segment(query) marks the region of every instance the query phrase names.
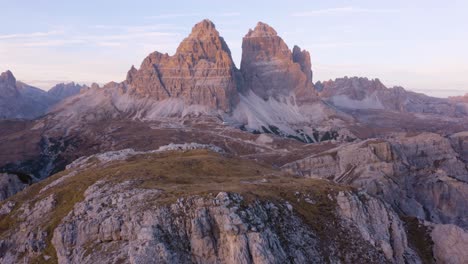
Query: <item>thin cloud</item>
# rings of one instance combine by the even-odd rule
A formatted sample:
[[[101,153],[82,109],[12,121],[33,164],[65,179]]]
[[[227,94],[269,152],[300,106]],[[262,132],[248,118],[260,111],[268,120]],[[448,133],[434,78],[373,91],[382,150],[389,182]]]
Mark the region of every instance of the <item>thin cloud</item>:
[[[229,12],[227,13],[222,13],[217,15],[217,16],[222,17],[234,17],[239,16],[242,14],[238,12]]]
[[[370,41],[348,41],[350,42],[345,41],[339,42],[341,41],[338,41],[334,42],[320,42],[309,45],[310,46],[314,48],[329,48],[350,47],[371,47],[380,46],[384,44],[383,42],[379,42],[375,41],[376,42]]]
[[[25,43],[21,44],[21,46],[28,47],[53,47],[69,45],[81,44],[86,42],[86,41],[78,39],[50,39],[52,40],[37,41]]]
[[[138,25],[105,25],[101,24],[97,25],[93,25],[89,26],[89,28],[101,30],[116,30],[130,32],[152,31],[156,30],[160,31],[161,30],[184,30],[185,28],[180,26],[176,26],[175,24],[162,23],[160,24]]]
[[[174,18],[189,17],[200,16],[200,14],[198,13],[170,13],[166,14],[163,14],[152,16],[143,17],[146,19],[167,19]]]
[[[0,39],[10,39],[29,38],[33,38],[44,37],[62,34],[65,32],[61,30],[52,30],[54,31],[40,32],[26,33],[12,34],[0,35]]]
[[[104,42],[99,42],[95,43],[99,46],[104,47],[119,47],[123,45],[122,43],[118,42],[108,42],[102,41]]]
[[[291,14],[292,16],[297,17],[311,17],[315,16],[332,15],[340,15],[364,13],[394,13],[399,11],[400,10],[392,9],[371,9],[367,8],[351,7],[340,7],[336,8],[331,8],[312,10],[310,11],[298,12]]]

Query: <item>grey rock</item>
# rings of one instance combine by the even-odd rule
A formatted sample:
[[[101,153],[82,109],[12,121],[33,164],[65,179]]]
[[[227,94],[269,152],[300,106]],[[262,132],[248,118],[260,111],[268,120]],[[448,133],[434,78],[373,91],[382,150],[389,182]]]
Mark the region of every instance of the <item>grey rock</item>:
[[[0,173],[0,201],[4,200],[9,197],[19,192],[28,186],[28,184],[21,181],[17,175],[13,174],[4,173]]]

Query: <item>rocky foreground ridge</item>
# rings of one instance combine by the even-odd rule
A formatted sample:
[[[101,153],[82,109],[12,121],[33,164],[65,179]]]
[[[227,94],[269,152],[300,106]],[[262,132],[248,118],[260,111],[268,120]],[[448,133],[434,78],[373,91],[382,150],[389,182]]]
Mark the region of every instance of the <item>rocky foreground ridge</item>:
[[[402,218],[396,207],[362,191],[330,181],[291,176],[257,163],[214,152],[220,150],[215,147],[196,144],[184,144],[161,148],[157,151],[145,152],[125,151],[99,154],[72,164],[64,171],[43,181],[4,201],[0,209],[0,260],[4,263],[30,262],[59,263],[175,263],[354,263],[364,261],[372,263],[464,263],[468,232],[456,225],[447,223],[435,223],[408,216]],[[368,146],[384,156],[386,148],[378,148],[370,142]],[[461,219],[467,219],[463,213],[458,213]]]

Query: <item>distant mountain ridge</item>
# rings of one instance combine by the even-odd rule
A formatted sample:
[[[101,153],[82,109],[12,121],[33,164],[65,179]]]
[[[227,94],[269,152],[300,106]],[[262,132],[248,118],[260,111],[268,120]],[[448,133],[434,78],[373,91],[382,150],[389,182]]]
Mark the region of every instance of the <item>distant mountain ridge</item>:
[[[77,94],[86,87],[73,83],[66,84],[62,83],[55,86],[47,92],[35,87],[26,84],[17,80],[11,71],[8,70],[0,74],[0,119],[33,119],[45,114],[51,106],[68,97]]]
[[[88,88],[90,88],[85,85],[82,85],[72,82],[68,83],[60,83],[54,86],[49,90],[47,92],[49,95],[60,100],[62,100],[68,97],[75,95]]]
[[[372,79],[353,77],[344,77],[328,81],[316,83],[316,87],[320,97],[324,100],[334,105],[343,109],[373,109],[415,113],[444,115],[450,117],[457,117],[468,116],[468,105],[462,104],[465,102],[462,97],[444,99],[440,98],[431,97],[424,94],[408,91],[399,86],[388,88],[377,79]]]

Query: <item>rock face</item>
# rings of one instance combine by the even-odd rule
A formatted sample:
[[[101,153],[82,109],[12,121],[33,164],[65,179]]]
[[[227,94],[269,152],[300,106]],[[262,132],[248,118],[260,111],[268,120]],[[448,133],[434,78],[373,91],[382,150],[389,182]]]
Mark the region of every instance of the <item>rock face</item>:
[[[434,243],[434,257],[437,263],[465,263],[468,259],[468,253],[466,249],[468,248],[468,232],[465,230],[455,225],[442,225],[431,225],[432,230],[431,233],[431,237]]]
[[[468,165],[461,160],[459,155],[452,147],[449,140],[436,134],[423,133],[416,136],[399,136],[387,140],[377,139],[372,139],[357,143],[350,144],[285,165],[283,169],[303,176],[325,178],[340,183],[350,184],[363,189],[373,195],[380,197],[390,204],[398,211],[406,215],[413,216],[433,222],[444,224],[455,224],[464,228],[468,228],[468,212],[465,202],[468,197]]]
[[[456,133],[452,135],[451,134],[449,138],[455,151],[457,151],[461,158],[466,162],[468,162],[468,131],[467,131]]]
[[[128,73],[126,82],[131,93],[143,97],[150,97],[155,100],[162,100],[170,98],[180,98],[187,104],[197,104],[229,112],[238,101],[237,88],[239,75],[231,57],[231,53],[224,40],[219,34],[212,22],[207,19],[194,26],[190,35],[184,39],[173,56],[156,52],[149,55],[143,62],[139,70],[132,68]]]
[[[83,90],[87,88],[86,86],[82,85],[76,84],[73,82],[69,83],[61,83],[56,85],[50,89],[47,93],[58,100],[62,100],[68,97],[75,95],[79,93]]]
[[[326,252],[319,252],[321,242],[313,230],[299,218],[287,204],[278,204],[258,201],[246,207],[241,206],[245,201],[240,195],[221,192],[214,198],[191,197],[179,199],[177,203],[152,209],[141,206],[141,202],[158,195],[158,191],[145,190],[126,190],[125,184],[111,188],[104,187],[105,183],[101,182],[87,190],[85,201],[76,205],[72,213],[64,219],[54,232],[53,244],[57,251],[59,263],[86,263],[101,262],[106,258],[109,263],[120,261],[131,263],[281,263],[290,261],[294,263],[304,263],[310,261],[317,263],[327,263]],[[370,261],[401,263],[417,263],[417,258],[408,247],[403,227],[396,214],[373,198],[366,204],[349,194],[341,193],[339,200],[339,210],[344,213],[341,225],[346,226],[350,237],[354,242],[366,247],[366,254]],[[337,261],[338,256],[351,261],[354,254],[346,249],[329,258],[332,263]],[[327,246],[330,251],[337,250],[337,245],[333,244]],[[91,249],[99,244],[102,249],[98,251]],[[355,224],[353,217],[358,218],[363,222]]]
[[[0,262],[5,263],[32,262],[48,260],[60,263],[286,263],[355,263],[361,261],[372,263],[420,263],[419,258],[409,246],[403,223],[389,206],[368,195],[322,181],[288,178],[298,183],[282,185],[283,195],[271,183],[284,180],[271,175],[269,179],[262,179],[265,175],[253,179],[251,174],[234,174],[237,178],[227,188],[233,188],[236,183],[255,196],[233,192],[215,191],[211,194],[189,194],[206,185],[211,191],[217,188],[220,172],[231,173],[222,168],[213,170],[208,166],[197,166],[204,158],[202,152],[182,152],[157,156],[153,154],[137,154],[129,159],[110,164],[91,161],[85,166],[70,168],[65,176],[57,177],[54,182],[37,185],[14,197],[0,209],[3,219],[11,223],[8,230],[0,229]],[[170,172],[169,176],[141,174],[124,175],[135,171],[127,169],[139,164],[145,166],[159,164],[164,168],[167,161],[198,167],[205,171],[197,179],[197,184],[185,185],[193,176]],[[246,170],[250,163],[243,161],[235,166],[240,171]],[[113,168],[122,173],[119,177],[108,170]],[[265,169],[256,165],[251,170],[256,171]],[[224,159],[219,153],[208,156]],[[158,181],[156,185],[140,185],[154,181]],[[230,166],[225,162],[217,163],[223,166]],[[174,182],[171,177],[180,177]]]
[[[20,180],[18,176],[13,174],[1,173],[0,174],[0,201],[4,200],[9,197],[19,192],[28,186],[29,185]]]
[[[0,84],[2,89],[2,93],[1,95],[5,97],[10,97],[17,96],[18,90],[17,92],[16,85],[16,79],[13,75],[11,71],[7,71],[0,74]]]
[[[306,50],[302,51],[296,45],[292,52],[274,29],[265,23],[259,22],[254,29],[249,31],[243,39],[241,69],[245,84],[244,91],[252,91],[264,100],[266,100],[272,97],[276,99],[282,97],[296,96],[296,100],[305,101],[313,99],[315,95],[312,82],[312,74],[310,56]]]
[[[348,109],[380,109],[403,112],[434,114],[453,117],[466,117],[468,114],[468,109],[465,105],[456,103],[456,100],[438,98],[427,96],[423,94],[407,91],[401,87],[386,88],[378,79],[370,80],[366,78],[351,77],[351,78],[345,77],[316,84],[320,97],[341,108]]]

